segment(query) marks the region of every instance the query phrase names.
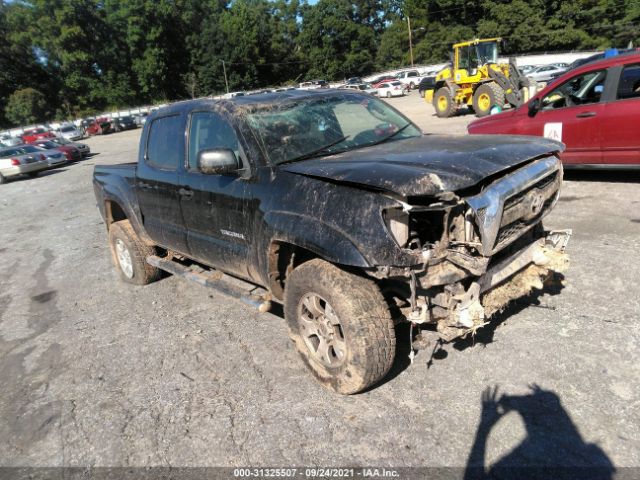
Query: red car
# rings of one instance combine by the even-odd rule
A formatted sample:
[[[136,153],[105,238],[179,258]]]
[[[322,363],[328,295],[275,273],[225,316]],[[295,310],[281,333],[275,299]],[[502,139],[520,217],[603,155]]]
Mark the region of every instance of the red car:
[[[387,83],[398,80],[397,78],[393,76],[388,75],[386,76],[380,77],[372,82],[372,87],[375,88],[380,88],[381,83]]]
[[[50,131],[41,127],[30,129],[24,131],[21,138],[24,143],[32,143],[40,139],[55,138],[55,135]]]
[[[111,133],[112,129],[111,121],[107,118],[99,118],[94,120],[91,124],[86,127],[85,133],[90,136],[95,135]]]
[[[63,145],[47,140],[41,140],[31,143],[34,145],[47,150],[54,149],[63,152],[68,161],[77,161],[81,159],[82,155],[79,149],[71,145]]]
[[[618,56],[583,65],[564,74],[536,95],[526,105],[474,121],[468,127],[469,134],[510,134],[542,136],[561,141],[566,144],[566,150],[562,155],[563,164],[590,167],[627,166],[640,165],[640,136],[637,129],[640,124],[640,54],[634,53]]]

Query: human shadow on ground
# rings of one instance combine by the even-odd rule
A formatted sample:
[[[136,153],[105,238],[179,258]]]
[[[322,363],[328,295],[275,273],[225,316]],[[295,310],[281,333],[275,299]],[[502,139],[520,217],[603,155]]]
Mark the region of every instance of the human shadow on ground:
[[[521,395],[498,395],[498,387],[489,388],[483,393],[481,402],[482,406],[481,417],[465,469],[464,480],[511,479],[545,479],[563,480],[567,479],[596,480],[612,479],[615,472],[614,464],[599,446],[585,442],[576,426],[562,405],[559,397],[555,392],[533,385],[529,394]],[[526,430],[526,438],[518,445],[490,465],[486,464],[488,438],[492,430],[504,416],[512,411],[520,415]]]

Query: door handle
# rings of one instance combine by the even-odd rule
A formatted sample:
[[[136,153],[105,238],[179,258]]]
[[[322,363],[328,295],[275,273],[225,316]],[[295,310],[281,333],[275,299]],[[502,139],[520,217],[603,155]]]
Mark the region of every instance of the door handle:
[[[588,112],[583,112],[576,115],[576,118],[583,118],[594,117],[596,116],[596,112],[592,111]]]
[[[178,191],[179,195],[180,195],[186,198],[191,198],[193,195],[193,191],[190,189],[180,188]]]
[[[138,186],[143,189],[151,189],[152,187],[151,185],[145,182],[138,182]]]

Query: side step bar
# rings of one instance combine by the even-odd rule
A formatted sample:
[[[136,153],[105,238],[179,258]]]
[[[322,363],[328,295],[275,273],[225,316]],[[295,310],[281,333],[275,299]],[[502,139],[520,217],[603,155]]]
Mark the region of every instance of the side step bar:
[[[180,276],[188,280],[193,281],[206,287],[214,289],[235,298],[248,305],[255,308],[262,313],[267,312],[271,307],[270,295],[266,290],[244,281],[233,278],[219,271],[215,270],[209,272],[205,270],[197,271],[174,261],[161,258],[157,256],[148,256],[145,261],[151,265],[176,276]]]

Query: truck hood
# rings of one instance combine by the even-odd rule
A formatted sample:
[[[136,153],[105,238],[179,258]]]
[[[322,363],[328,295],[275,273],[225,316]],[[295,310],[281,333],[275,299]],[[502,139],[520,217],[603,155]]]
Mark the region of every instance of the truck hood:
[[[538,137],[478,135],[470,136],[425,136],[395,141],[333,155],[282,165],[284,171],[316,178],[394,193],[403,196],[436,196],[441,193],[461,190],[476,185],[486,178],[535,158],[562,151],[564,147],[561,143]]]

